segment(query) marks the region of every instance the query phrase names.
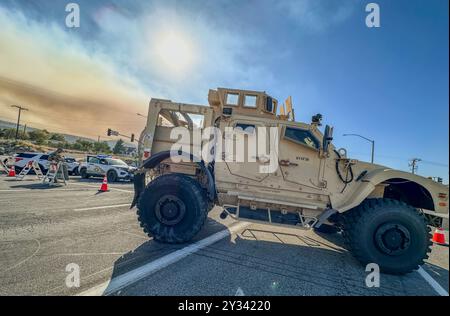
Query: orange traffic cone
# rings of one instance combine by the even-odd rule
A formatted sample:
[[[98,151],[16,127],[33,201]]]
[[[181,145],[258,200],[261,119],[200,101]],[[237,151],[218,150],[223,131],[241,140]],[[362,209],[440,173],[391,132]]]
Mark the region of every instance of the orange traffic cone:
[[[103,181],[101,186],[99,190],[99,192],[105,192],[109,191],[108,189],[107,176],[105,175],[103,179]]]
[[[434,232],[432,240],[434,243],[441,244],[446,244],[445,239],[445,237],[444,232],[442,228],[436,228],[435,232]]]
[[[9,174],[8,172],[8,177],[16,177],[15,167],[13,166],[11,168],[10,166]]]

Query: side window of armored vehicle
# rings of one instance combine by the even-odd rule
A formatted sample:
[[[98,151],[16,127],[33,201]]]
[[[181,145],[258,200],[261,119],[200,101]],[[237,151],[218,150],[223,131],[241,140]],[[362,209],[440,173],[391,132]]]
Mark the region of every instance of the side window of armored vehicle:
[[[48,160],[49,156],[50,155],[43,155],[38,159],[43,160]]]
[[[255,95],[245,95],[244,98],[244,107],[256,108],[257,106],[257,96]]]
[[[290,127],[286,127],[285,130],[284,134],[284,138],[306,146],[317,150],[320,148],[320,144],[318,140],[316,138],[310,131],[297,128]]]
[[[226,105],[236,106],[239,105],[239,94],[237,93],[227,93],[226,96]]]
[[[108,165],[108,162],[104,159],[102,159],[98,162],[100,162],[100,164],[104,165]]]

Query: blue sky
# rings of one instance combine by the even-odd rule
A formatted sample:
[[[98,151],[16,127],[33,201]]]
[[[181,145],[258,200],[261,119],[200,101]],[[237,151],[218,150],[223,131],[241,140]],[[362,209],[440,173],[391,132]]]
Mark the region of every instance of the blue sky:
[[[315,113],[323,114],[325,123],[335,126],[335,145],[347,148],[350,156],[363,160],[370,160],[370,144],[358,138],[342,137],[343,133],[358,133],[376,140],[375,162],[404,170],[408,170],[408,159],[415,157],[423,159],[419,166],[419,174],[426,176],[440,176],[448,181],[449,103],[449,48],[448,41],[449,5],[447,0],[412,0],[378,1],[381,12],[381,28],[367,28],[365,7],[370,1],[346,0],[302,0],[154,1],[77,1],[81,10],[81,27],[76,29],[65,28],[65,1],[19,1],[1,0],[0,8],[0,117],[13,120],[16,113],[6,105],[12,102],[23,102],[34,108],[27,114],[30,124],[95,137],[98,132],[114,124],[126,132],[140,132],[144,123],[134,112],[146,112],[149,97],[162,97],[185,102],[206,104],[208,88],[230,87],[265,91],[282,101],[291,94],[293,98],[297,120],[308,122]],[[176,71],[159,54],[162,38],[169,33],[181,38],[190,51],[189,61]]]

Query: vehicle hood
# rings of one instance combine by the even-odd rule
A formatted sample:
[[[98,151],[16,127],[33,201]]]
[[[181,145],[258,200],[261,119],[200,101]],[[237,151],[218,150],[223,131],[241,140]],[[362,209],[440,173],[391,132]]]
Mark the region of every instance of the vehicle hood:
[[[117,165],[111,165],[111,167],[117,168],[123,170],[125,170],[131,172],[135,170],[137,168],[129,166]]]

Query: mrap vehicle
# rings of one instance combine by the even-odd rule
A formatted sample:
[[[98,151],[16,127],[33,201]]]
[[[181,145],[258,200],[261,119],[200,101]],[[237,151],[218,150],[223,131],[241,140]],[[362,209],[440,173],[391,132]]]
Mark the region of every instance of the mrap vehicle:
[[[156,241],[168,243],[182,243],[191,240],[201,229],[210,210],[216,205],[223,207],[222,218],[230,216],[237,220],[305,229],[330,227],[341,231],[349,250],[362,264],[377,263],[383,272],[395,274],[407,273],[421,266],[431,250],[430,226],[441,226],[443,218],[448,219],[448,187],[427,178],[375,164],[348,158],[345,148],[337,149],[332,142],[333,128],[327,125],[321,132],[321,115],[314,116],[310,123],[295,122],[291,102],[286,102],[287,109],[278,105],[278,101],[264,92],[219,88],[208,92],[208,106],[179,103],[161,99],[151,99],[146,126],[141,135],[139,151],[143,157],[143,164],[135,173],[134,184],[135,194],[132,206],[137,205],[138,220],[144,231]],[[276,130],[278,152],[275,158],[258,153],[255,159],[241,162],[231,159],[208,161],[196,155],[199,151],[192,142],[185,144],[190,153],[172,149],[178,140],[171,137],[171,132],[180,126],[188,130],[192,140],[197,129],[204,131],[214,126],[225,135],[226,128],[237,128],[249,136],[259,127],[270,127]],[[208,142],[215,151],[222,149],[225,138],[221,137]],[[276,162],[279,168],[261,174],[260,168]],[[181,155],[190,159],[181,161],[173,158]],[[223,151],[223,156],[237,154]],[[263,141],[270,142],[270,135]],[[244,148],[246,160],[248,148]]]
[[[78,168],[80,176],[85,179],[91,177],[104,177],[106,174],[108,182],[112,182],[120,180],[125,180],[130,181],[133,177],[133,171],[135,168],[128,165],[120,159],[114,158],[108,155],[86,155],[86,161],[81,163]]]

